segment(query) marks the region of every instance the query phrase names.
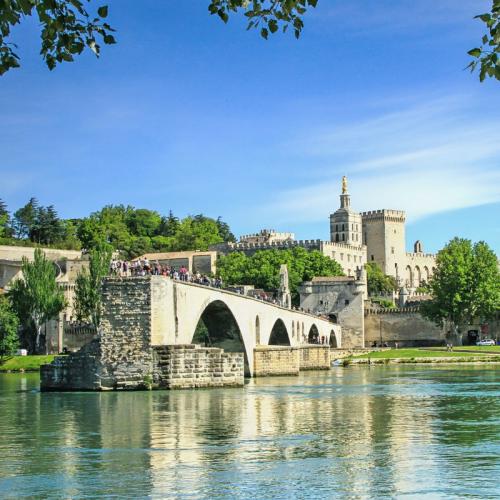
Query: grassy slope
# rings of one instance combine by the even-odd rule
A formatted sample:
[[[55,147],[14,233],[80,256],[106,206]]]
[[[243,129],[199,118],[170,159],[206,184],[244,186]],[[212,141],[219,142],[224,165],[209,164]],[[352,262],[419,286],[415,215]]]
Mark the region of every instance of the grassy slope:
[[[415,348],[403,349],[392,349],[385,351],[374,352],[357,356],[353,356],[353,359],[360,358],[381,359],[411,358],[436,357],[475,357],[486,351],[464,352],[457,351],[455,347],[453,351],[449,352],[445,350],[423,350]],[[500,349],[498,353],[500,356]]]
[[[42,364],[47,364],[53,361],[55,355],[31,355],[27,356],[11,356],[0,361],[0,372],[9,370],[14,371],[18,371],[22,370],[27,371],[38,371]]]

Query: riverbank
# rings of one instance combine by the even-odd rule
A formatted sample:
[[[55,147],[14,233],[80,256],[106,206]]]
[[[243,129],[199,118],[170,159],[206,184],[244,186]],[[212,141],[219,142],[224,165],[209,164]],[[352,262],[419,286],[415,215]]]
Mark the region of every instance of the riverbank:
[[[54,359],[56,355],[29,355],[27,356],[9,356],[0,360],[0,372],[38,372],[41,365],[51,363]]]
[[[466,362],[483,363],[500,362],[500,349],[497,349],[498,346],[482,348],[474,346],[472,347],[462,347],[456,348],[452,351],[448,351],[443,348],[424,348],[402,349],[392,349],[351,356],[343,362],[344,365],[353,364],[389,364],[412,363],[461,363]]]

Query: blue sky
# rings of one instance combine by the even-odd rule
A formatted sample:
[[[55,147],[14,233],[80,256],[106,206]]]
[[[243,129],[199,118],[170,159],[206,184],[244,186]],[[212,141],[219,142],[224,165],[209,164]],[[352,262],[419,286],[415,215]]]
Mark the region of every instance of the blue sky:
[[[104,48],[100,60],[88,54],[49,73],[38,56],[39,42],[35,24],[29,20],[15,29],[12,41],[18,43],[23,67],[0,78],[0,196],[15,210],[34,195],[44,204],[54,204],[62,217],[80,217],[111,203],[123,203],[183,215],[199,213],[223,217],[239,236],[267,227],[296,232],[297,238],[328,238],[328,215],[338,207],[341,175],[348,175],[353,207],[359,210],[386,208],[407,210],[407,245],[420,238],[426,251],[436,251],[455,235],[486,241],[500,254],[500,85],[493,80],[480,84],[476,76],[462,70],[468,63],[467,51],[478,44],[483,26],[473,16],[488,9],[488,1],[466,0],[382,0],[378,2],[322,0],[306,15],[304,33],[298,41],[291,35],[276,34],[266,42],[254,31],[246,32],[243,17],[235,15],[226,26],[207,12],[208,0],[159,1],[110,0],[110,22],[117,30],[118,45]]]

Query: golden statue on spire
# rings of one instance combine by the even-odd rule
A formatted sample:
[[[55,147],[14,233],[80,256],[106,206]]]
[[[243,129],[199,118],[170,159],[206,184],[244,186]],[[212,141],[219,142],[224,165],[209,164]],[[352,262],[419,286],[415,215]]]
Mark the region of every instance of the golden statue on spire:
[[[347,194],[347,178],[348,177],[344,176],[342,178],[342,194]]]

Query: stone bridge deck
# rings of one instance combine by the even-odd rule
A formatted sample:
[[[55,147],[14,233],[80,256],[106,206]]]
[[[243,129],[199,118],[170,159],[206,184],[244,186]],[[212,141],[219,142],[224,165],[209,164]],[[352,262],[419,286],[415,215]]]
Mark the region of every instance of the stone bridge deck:
[[[179,345],[199,343],[221,347],[230,352],[240,351],[244,350],[250,373],[252,369],[254,348],[259,345],[279,345],[298,346],[309,343],[312,338],[317,338],[334,347],[341,347],[341,333],[340,326],[320,317],[299,310],[289,309],[262,300],[217,288],[174,280],[161,276],[153,276],[146,278],[115,278],[107,282],[125,283],[131,280],[149,280],[151,287],[151,345]],[[200,335],[200,324],[205,326],[204,335]]]

